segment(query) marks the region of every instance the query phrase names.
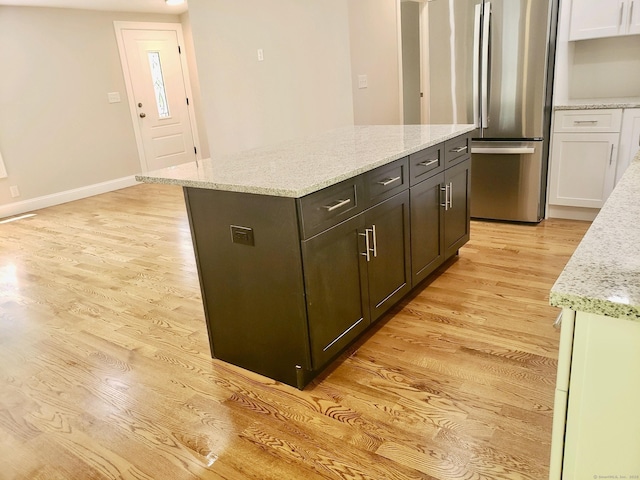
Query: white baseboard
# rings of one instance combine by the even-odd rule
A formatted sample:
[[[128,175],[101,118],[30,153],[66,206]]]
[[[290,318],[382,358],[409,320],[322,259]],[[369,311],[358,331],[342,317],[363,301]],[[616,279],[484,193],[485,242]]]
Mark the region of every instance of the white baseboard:
[[[27,200],[4,205],[0,205],[0,218],[8,217],[25,213],[40,209],[57,205],[124,188],[139,184],[135,179],[135,176],[130,176],[109,181],[82,187],[57,193],[34,198]]]
[[[556,205],[548,205],[546,218],[552,218],[567,219],[589,221],[593,221],[601,209],[578,207],[572,207]]]

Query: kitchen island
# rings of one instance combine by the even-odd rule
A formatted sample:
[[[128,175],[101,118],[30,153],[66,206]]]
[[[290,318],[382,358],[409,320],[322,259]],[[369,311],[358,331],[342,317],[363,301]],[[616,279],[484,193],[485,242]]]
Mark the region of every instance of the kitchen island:
[[[607,201],[551,290],[549,303],[563,309],[554,413],[550,479],[613,478],[640,479],[640,417],[637,412],[640,389],[640,251],[640,154],[638,154]]]
[[[473,125],[419,125],[415,126],[365,126],[347,127],[301,140],[151,172],[137,177],[139,181],[183,186],[196,257],[212,356],[302,389],[377,320],[469,240],[470,139]]]

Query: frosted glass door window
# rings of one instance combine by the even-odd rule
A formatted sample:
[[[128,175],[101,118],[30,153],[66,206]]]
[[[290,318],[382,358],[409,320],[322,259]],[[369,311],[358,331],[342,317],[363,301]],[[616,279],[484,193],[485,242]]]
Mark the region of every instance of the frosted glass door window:
[[[168,118],[170,115],[164,82],[159,52],[148,52],[151,73],[158,113],[160,118]]]

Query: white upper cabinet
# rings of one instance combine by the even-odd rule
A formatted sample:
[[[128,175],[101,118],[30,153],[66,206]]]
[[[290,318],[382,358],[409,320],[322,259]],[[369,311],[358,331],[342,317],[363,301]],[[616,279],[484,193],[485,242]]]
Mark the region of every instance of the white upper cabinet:
[[[640,34],[640,0],[572,0],[570,31],[570,40],[577,40],[635,34]]]

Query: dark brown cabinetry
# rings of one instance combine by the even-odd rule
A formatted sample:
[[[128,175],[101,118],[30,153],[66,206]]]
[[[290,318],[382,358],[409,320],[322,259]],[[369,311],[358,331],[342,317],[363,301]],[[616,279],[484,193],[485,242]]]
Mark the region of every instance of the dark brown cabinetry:
[[[468,136],[461,136],[297,199],[184,187],[185,195],[194,244],[212,353],[215,357],[288,384],[302,388],[355,339],[469,239],[469,155],[461,150],[468,142]]]
[[[471,163],[469,151],[470,136],[463,136],[446,142],[442,145],[410,156],[412,185],[410,190],[411,200],[411,252],[412,286],[422,281],[469,240],[470,212],[470,173]],[[434,167],[425,172],[421,159],[426,156]],[[436,164],[434,160],[441,158],[444,151],[445,161]],[[430,150],[429,156],[424,154]]]

